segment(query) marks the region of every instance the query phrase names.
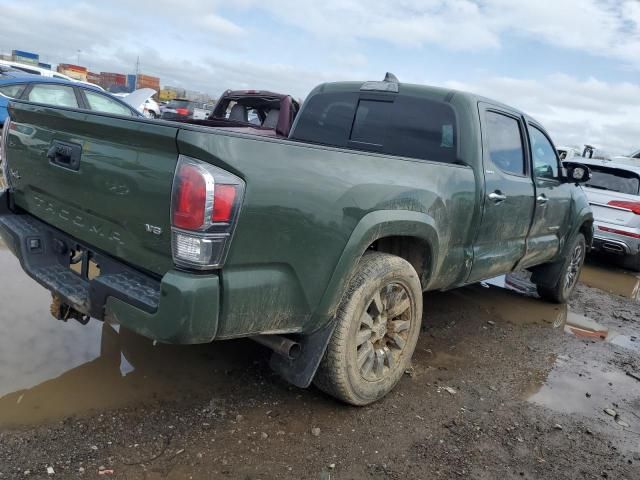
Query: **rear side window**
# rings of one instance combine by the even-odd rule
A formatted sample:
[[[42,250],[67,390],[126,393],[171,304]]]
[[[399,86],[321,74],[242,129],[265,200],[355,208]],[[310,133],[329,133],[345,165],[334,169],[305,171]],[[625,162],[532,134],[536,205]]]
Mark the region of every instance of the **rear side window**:
[[[293,137],[299,140],[340,147],[346,147],[351,129],[358,97],[358,93],[350,92],[317,94],[306,102],[303,113],[300,117],[296,126]]]
[[[10,98],[17,98],[21,96],[25,88],[25,85],[21,84],[19,85],[8,85],[0,87],[0,94]]]
[[[627,194],[638,195],[640,191],[640,177],[632,172],[618,169],[597,167],[589,165],[593,176],[585,186],[593,188],[612,191]]]
[[[65,85],[43,84],[35,84],[32,88],[28,95],[28,100],[33,102],[56,106],[75,108],[78,108],[77,100],[73,88]]]
[[[132,116],[131,110],[113,99],[101,94],[85,90],[85,95],[90,108],[93,111],[128,116]]]
[[[457,130],[455,112],[450,105],[440,102],[405,96],[387,96],[379,99],[371,98],[359,98],[360,94],[353,92],[342,92],[316,95],[308,101],[291,138],[300,140],[346,148],[379,152],[387,154],[436,161],[455,162],[457,154]]]
[[[525,175],[525,166],[523,146],[520,124],[515,118],[495,112],[489,111],[485,115],[485,121],[484,130],[491,161],[501,170],[506,173],[518,175]]]
[[[398,97],[394,104],[394,113],[387,145],[384,149],[385,153],[435,161],[455,162],[457,158],[457,126],[455,113],[450,104],[436,101],[406,97]]]

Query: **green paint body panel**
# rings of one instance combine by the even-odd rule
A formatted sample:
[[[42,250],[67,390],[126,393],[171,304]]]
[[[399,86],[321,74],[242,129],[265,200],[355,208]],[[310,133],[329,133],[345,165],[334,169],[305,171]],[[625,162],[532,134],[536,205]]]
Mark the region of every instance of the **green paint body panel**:
[[[566,183],[557,184],[558,209],[552,221],[563,218],[563,230],[549,237],[544,229],[545,214],[538,212],[541,234],[532,238],[536,220],[535,186],[530,176],[505,185],[500,178],[489,178],[490,164],[483,146],[482,117],[479,107],[483,102],[499,109],[508,107],[471,95],[441,89],[401,84],[402,94],[449,102],[456,112],[458,147],[456,164],[411,159],[239,133],[193,125],[120,118],[15,102],[11,109],[12,120],[34,130],[29,139],[10,135],[9,163],[22,177],[11,185],[16,206],[100,250],[162,280],[160,306],[153,315],[111,298],[106,309],[126,326],[146,336],[167,342],[191,343],[269,333],[311,333],[332,319],[352,270],[367,248],[378,239],[394,236],[414,237],[424,244],[429,264],[422,278],[424,290],[447,289],[508,272],[524,261],[531,265],[562,259],[567,239],[592,218],[582,191]],[[170,239],[170,200],[173,175],[179,154],[205,161],[237,175],[247,183],[244,200],[224,268],[209,274],[181,272],[173,267]],[[83,145],[80,172],[69,172],[47,162],[46,153],[53,138]],[[502,210],[484,200],[497,186],[508,188],[513,198]],[[320,85],[311,95],[324,91],[356,91],[361,84],[346,83]],[[147,223],[162,228],[161,236],[144,231]],[[528,118],[518,112],[524,125]]]
[[[217,274],[204,276],[171,270],[164,275],[161,284],[161,293],[159,306],[156,313],[150,314],[112,297],[108,298],[106,308],[110,315],[119,323],[141,335],[166,343],[187,344],[211,342],[214,338],[217,328],[219,308],[220,288]]]

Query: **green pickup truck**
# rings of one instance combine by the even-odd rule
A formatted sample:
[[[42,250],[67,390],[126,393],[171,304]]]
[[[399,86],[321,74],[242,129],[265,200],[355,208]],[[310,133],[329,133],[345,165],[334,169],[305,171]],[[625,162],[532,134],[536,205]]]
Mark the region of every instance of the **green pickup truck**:
[[[300,109],[288,138],[250,135],[240,129],[132,118],[16,101],[11,103],[3,141],[3,171],[8,187],[0,199],[0,234],[30,276],[53,293],[52,314],[58,318],[85,321],[90,317],[115,322],[159,342],[194,344],[248,336],[272,349],[271,367],[287,380],[303,388],[313,382],[322,390],[346,402],[360,406],[380,399],[398,383],[413,354],[423,317],[423,291],[451,289],[520,269],[529,269],[543,299],[565,303],[574,288],[593,235],[591,209],[578,183],[586,180],[590,170],[578,164],[562,167],[546,130],[532,118],[508,106],[464,92],[402,83],[389,74],[384,81],[326,83],[314,88]]]

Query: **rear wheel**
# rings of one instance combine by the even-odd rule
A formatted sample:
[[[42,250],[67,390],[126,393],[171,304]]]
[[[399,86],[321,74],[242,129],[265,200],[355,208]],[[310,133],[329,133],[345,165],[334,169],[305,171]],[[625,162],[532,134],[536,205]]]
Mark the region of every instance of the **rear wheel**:
[[[558,277],[546,283],[553,283],[551,287],[541,285],[537,285],[537,289],[538,293],[543,299],[557,303],[566,303],[577,285],[585,258],[586,252],[586,242],[583,234],[579,233],[576,237],[563,264],[562,268]]]
[[[422,290],[418,276],[412,265],[400,257],[373,251],[363,256],[342,300],[336,315],[337,324],[313,383],[323,391],[345,402],[355,405],[366,405],[382,398],[398,383],[409,364],[419,335],[422,316]]]

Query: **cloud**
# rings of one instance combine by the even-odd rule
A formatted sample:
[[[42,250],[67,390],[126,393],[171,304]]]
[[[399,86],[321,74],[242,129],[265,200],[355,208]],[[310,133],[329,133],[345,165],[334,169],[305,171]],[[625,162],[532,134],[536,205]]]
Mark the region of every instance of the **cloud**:
[[[262,10],[290,25],[294,25],[323,39],[373,39],[407,47],[418,47],[433,45],[452,50],[472,51],[498,49],[502,46],[505,34],[515,35],[560,47],[620,59],[640,69],[640,3],[636,0],[557,0],[552,4],[548,1],[482,0],[400,0],[393,2],[386,0],[326,0],[312,3],[313,7],[303,7],[301,0],[245,0],[244,7]]]
[[[476,82],[454,81],[445,82],[445,87],[474,92],[516,107],[537,119],[548,129],[556,145],[582,145],[586,143],[592,144],[613,154],[624,154],[640,148],[640,138],[638,134],[640,130],[640,85],[624,82],[610,83],[591,78],[583,80],[564,74],[553,74],[538,80],[524,79],[509,77],[488,77]]]
[[[208,14],[196,20],[196,24],[200,25],[212,33],[216,34],[236,36],[245,33],[244,29],[232,22],[224,18],[214,14]]]
[[[404,79],[423,79],[424,59],[434,49],[442,60],[428,65],[429,71],[442,83],[482,93],[518,107],[535,116],[550,129],[558,143],[591,143],[618,152],[640,148],[640,86],[615,79],[616,71],[628,78],[640,69],[640,2],[635,0],[577,0],[535,1],[493,0],[335,0],[239,0],[232,2],[217,0],[117,0],[101,2],[62,0],[0,0],[0,46],[39,52],[45,62],[75,62],[80,49],[80,62],[93,70],[133,72],[139,56],[141,72],[160,76],[163,83],[203,91],[216,95],[228,88],[258,88],[287,92],[303,99],[312,87],[325,80],[377,79],[390,67]],[[552,71],[540,62],[527,71],[542,72],[533,77],[519,76],[520,67],[528,63],[528,51],[523,51],[518,63],[498,65],[502,48],[514,38],[533,49],[542,44],[557,57]],[[577,58],[590,64],[593,72],[591,78],[578,78],[571,74]],[[486,68],[480,72],[465,65],[464,58],[488,60]],[[615,71],[603,71],[598,59],[606,59]],[[455,52],[456,64],[446,64],[447,52]],[[568,60],[566,69],[558,68],[558,58]],[[399,57],[412,59],[398,62]]]

